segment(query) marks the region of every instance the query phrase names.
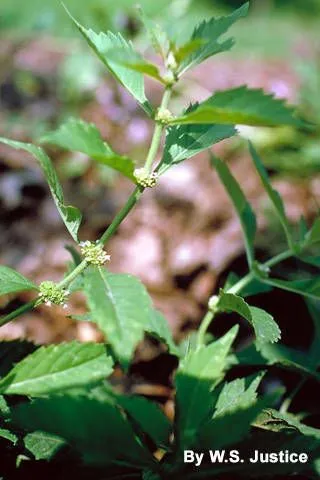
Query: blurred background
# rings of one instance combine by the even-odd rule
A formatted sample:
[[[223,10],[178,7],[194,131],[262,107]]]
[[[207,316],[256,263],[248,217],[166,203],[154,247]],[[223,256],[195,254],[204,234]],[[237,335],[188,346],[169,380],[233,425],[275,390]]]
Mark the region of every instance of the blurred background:
[[[151,134],[151,124],[126,92],[118,86],[91,52],[70,21],[58,0],[2,0],[0,4],[0,135],[23,141],[34,141],[72,115],[95,122],[113,148],[134,158],[139,166],[143,161]],[[205,311],[207,300],[225,280],[230,270],[240,275],[247,271],[239,223],[222,188],[208,162],[208,155],[204,153],[169,171],[161,180],[157,189],[146,192],[141,202],[108,245],[112,258],[110,270],[138,275],[147,287],[157,306],[166,316],[178,341],[197,327]],[[319,34],[320,0],[252,0],[250,16],[236,24],[231,33],[237,41],[232,51],[215,57],[188,74],[173,98],[172,109],[177,110],[192,100],[201,100],[216,90],[247,84],[252,87],[261,87],[298,106],[300,113],[317,125],[320,119],[320,55]],[[241,136],[221,143],[214,148],[215,153],[227,160],[258,214],[259,232],[257,243],[258,258],[262,260],[286,248],[284,238],[248,157],[246,138],[250,138],[259,150],[276,187],[284,197],[289,217],[294,224],[304,214],[309,224],[319,212],[320,176],[320,151],[319,128],[312,133],[288,127],[271,129],[242,128]],[[56,211],[41,173],[34,160],[24,153],[0,146],[0,263],[10,266],[36,281],[60,279],[71,256],[65,247],[70,242]],[[48,149],[62,181],[67,199],[84,212],[81,239],[96,239],[125,201],[132,188],[129,182],[81,154]],[[71,299],[67,313],[59,309],[42,307],[1,328],[0,339],[26,338],[37,343],[57,342],[67,339],[102,340],[91,323],[73,321],[68,315],[85,313],[84,297],[76,294]],[[156,62],[136,12],[135,3],[127,0],[108,1],[64,0],[72,13],[83,25],[99,30],[117,30],[133,40],[140,51]],[[229,12],[245,2],[237,0],[139,0],[145,12],[176,34],[186,35],[199,20]],[[251,304],[260,305],[274,315],[283,330],[283,342],[304,352],[311,342],[313,326],[303,299],[293,294],[276,291],[252,298]],[[160,393],[167,382],[167,375],[158,345],[146,340],[137,353],[140,376],[148,379],[149,371],[144,365],[158,365],[158,378],[150,377]],[[276,273],[291,278],[312,275],[315,270],[290,259]],[[27,292],[17,297],[0,297],[0,313],[9,312],[31,298]],[[236,320],[230,315],[216,319],[211,332],[219,335]],[[146,80],[147,95],[155,105],[161,96],[161,87],[151,80]],[[247,342],[251,333],[245,323],[242,327],[242,342]]]

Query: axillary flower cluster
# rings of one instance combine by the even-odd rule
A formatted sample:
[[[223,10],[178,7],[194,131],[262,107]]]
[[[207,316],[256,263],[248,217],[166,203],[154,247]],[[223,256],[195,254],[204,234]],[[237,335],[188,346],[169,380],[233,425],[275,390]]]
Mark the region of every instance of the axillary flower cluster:
[[[67,308],[66,299],[70,292],[63,288],[54,282],[50,281],[43,281],[39,286],[39,296],[40,300],[48,306],[57,305],[61,305],[65,308]]]
[[[150,188],[154,187],[157,183],[158,179],[158,176],[156,172],[148,173],[146,169],[144,168],[139,168],[134,170],[134,176],[138,185],[144,188]]]
[[[81,250],[81,254],[83,258],[87,263],[91,265],[100,266],[104,265],[108,261],[110,261],[110,255],[104,250],[102,245],[98,243],[89,241],[85,241],[80,243]]]

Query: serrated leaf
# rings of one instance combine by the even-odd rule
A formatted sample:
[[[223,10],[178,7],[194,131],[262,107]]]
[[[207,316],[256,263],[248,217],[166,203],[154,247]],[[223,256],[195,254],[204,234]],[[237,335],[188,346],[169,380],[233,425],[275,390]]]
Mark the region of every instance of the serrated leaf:
[[[29,290],[38,290],[38,288],[35,284],[18,272],[13,269],[5,266],[0,266],[0,295],[17,292]]]
[[[151,309],[149,319],[149,323],[145,326],[145,331],[152,336],[165,343],[168,348],[169,353],[176,356],[180,357],[180,351],[178,347],[175,343],[172,337],[172,333],[171,332],[167,321],[165,317],[157,310]]]
[[[219,302],[217,306],[219,311],[232,311],[237,313],[250,322],[254,329],[256,337],[257,347],[260,348],[263,344],[276,342],[280,339],[281,335],[279,327],[270,314],[259,308],[248,305],[242,297],[234,294],[221,291],[219,295]]]
[[[286,236],[288,244],[290,248],[293,246],[293,239],[290,230],[290,226],[287,218],[283,201],[279,193],[272,186],[269,179],[268,174],[257,152],[251,142],[249,142],[249,148],[253,162],[259,175],[263,185],[275,209]]]
[[[113,60],[108,58],[108,52],[112,52],[113,49],[123,50],[125,54],[130,56],[134,55],[134,51],[132,45],[124,39],[120,33],[115,34],[109,31],[107,33],[101,32],[98,34],[91,29],[87,29],[85,28],[71,16],[71,14],[67,11],[70,17],[81,33],[89,45],[108,69],[127,90],[131,93],[148,115],[151,115],[153,110],[145,95],[143,75],[139,72],[134,72],[129,68],[116,62]]]
[[[132,396],[122,396],[117,398],[119,405],[121,405],[134,423],[136,423],[143,432],[148,435],[159,448],[168,448],[169,444],[169,437],[171,433],[172,426],[169,420],[155,403],[148,400],[142,397]]]
[[[227,364],[227,358],[229,351],[238,331],[238,326],[234,326],[230,331],[218,340],[208,346],[203,346],[195,350],[189,352],[181,362],[175,376],[176,394],[176,407],[177,415],[175,421],[175,426],[177,442],[181,450],[192,445],[202,423],[212,414],[213,408],[212,389],[220,379]]]
[[[36,400],[31,403],[22,404],[13,410],[12,416],[14,423],[27,429],[37,429],[60,437],[70,444],[70,446],[81,454],[86,463],[98,465],[107,465],[119,463],[137,466],[151,466],[152,458],[136,439],[130,426],[121,413],[112,403],[104,402],[89,398],[64,395]]]
[[[246,251],[249,267],[252,266],[254,259],[254,242],[256,231],[256,217],[250,205],[246,199],[238,183],[230,171],[227,165],[218,158],[212,158],[212,163],[218,174],[220,179],[224,186],[228,194],[239,217],[244,237]]]
[[[286,104],[283,100],[275,98],[272,94],[268,94],[260,89],[250,89],[244,85],[230,90],[219,91],[200,104],[196,109],[189,113],[176,118],[169,122],[171,124],[229,124],[236,124],[258,126],[292,125],[298,127],[304,126],[303,122],[294,116],[294,109]]]
[[[114,169],[118,171],[132,180],[134,180],[134,173],[135,164],[130,158],[116,154],[106,142],[104,142],[99,131],[95,125],[76,118],[70,118],[56,130],[48,133],[41,138],[41,142],[58,146],[69,151],[78,151],[83,153],[98,162]]]
[[[236,134],[237,132],[233,126],[217,125],[182,125],[180,126],[172,126],[167,129],[165,145],[162,159],[158,168],[158,173],[161,175],[169,168],[207,149],[217,143]]]
[[[66,206],[64,203],[64,198],[62,189],[54,167],[50,159],[44,151],[39,147],[29,144],[6,139],[0,137],[0,142],[17,149],[26,151],[35,157],[42,169],[59,213],[73,239],[77,242],[78,240],[78,232],[81,222],[81,214],[79,210],[72,206]]]
[[[156,53],[160,54],[164,60],[166,59],[170,44],[167,34],[165,32],[159,24],[155,22],[146,15],[143,9],[139,6],[138,10],[140,15],[141,21],[142,21],[150,39],[153,47]]]
[[[218,398],[215,408],[214,417],[222,414],[229,410],[241,408],[249,404],[254,403],[257,397],[257,389],[262,379],[264,374],[259,373],[253,377],[245,378],[238,378],[230,382],[225,383]]]
[[[124,367],[128,366],[137,345],[143,338],[144,330],[148,328],[150,315],[150,310],[152,306],[150,298],[144,286],[138,279],[133,276],[125,274],[117,274],[111,273],[101,267],[87,269],[84,275],[84,288],[91,314],[92,321],[96,323],[104,334],[111,345],[114,352]]]
[[[0,392],[8,394],[17,394],[35,396],[47,395],[53,392],[58,392],[77,387],[91,385],[105,378],[111,374],[113,362],[111,358],[106,355],[106,351],[104,345],[91,343],[80,343],[75,341],[68,343],[41,347],[18,363],[14,367],[0,382]]]
[[[46,432],[39,431],[35,431],[26,435],[24,438],[24,444],[27,450],[33,454],[36,460],[49,460],[65,445],[65,441],[57,436],[50,434]]]
[[[203,45],[199,46],[199,48],[189,54],[181,63],[178,71],[180,75],[189,69],[197,65],[213,55],[229,50],[234,45],[234,40],[230,38],[220,43],[219,41],[221,36],[240,18],[246,16],[249,7],[249,3],[246,3],[236,10],[231,14],[227,16],[216,18],[212,18],[208,21],[204,21],[194,29],[193,33],[190,40],[193,41],[199,40],[203,42]]]

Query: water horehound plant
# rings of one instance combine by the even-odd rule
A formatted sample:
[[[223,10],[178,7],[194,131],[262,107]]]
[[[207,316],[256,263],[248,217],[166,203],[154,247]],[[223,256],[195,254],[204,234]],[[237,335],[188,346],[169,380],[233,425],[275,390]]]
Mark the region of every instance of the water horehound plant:
[[[119,34],[95,32],[72,20],[88,44],[109,71],[136,100],[149,118],[154,121],[154,131],[150,147],[143,166],[137,169],[130,158],[118,154],[102,139],[97,126],[72,118],[42,140],[68,150],[79,151],[125,175],[135,185],[128,200],[99,239],[94,242],[78,240],[78,232],[81,222],[81,213],[76,207],[66,205],[54,166],[41,147],[2,138],[2,143],[29,153],[37,160],[44,174],[61,217],[78,250],[73,249],[73,264],[58,284],[49,280],[37,285],[9,267],[0,266],[0,291],[2,295],[29,290],[36,292],[34,300],[1,318],[1,326],[41,304],[64,306],[75,290],[83,290],[89,310],[85,318],[97,324],[105,336],[106,344],[70,342],[38,348],[21,360],[21,343],[18,355],[9,344],[2,344],[7,364],[12,358],[13,367],[1,369],[6,372],[0,381],[1,437],[21,458],[53,460],[59,449],[64,460],[78,456],[83,463],[97,469],[95,478],[181,479],[207,478],[227,472],[246,478],[276,474],[294,474],[298,471],[319,472],[320,431],[305,425],[288,412],[292,397],[281,391],[257,398],[257,389],[267,366],[274,363],[300,373],[302,381],[309,376],[318,380],[320,323],[316,323],[315,338],[307,357],[280,344],[280,330],[272,316],[264,310],[250,305],[244,298],[277,287],[317,300],[320,296],[320,277],[295,281],[275,278],[271,268],[291,256],[318,265],[318,259],[311,256],[307,249],[320,240],[320,219],[308,230],[302,221],[299,236],[293,236],[281,197],[270,184],[267,172],[253,146],[249,145],[252,161],[280,221],[287,239],[288,249],[262,264],[256,260],[254,245],[256,226],[255,214],[226,164],[218,158],[212,158],[212,164],[230,197],[241,223],[248,263],[248,273],[241,279],[232,274],[222,289],[208,300],[208,311],[201,323],[195,339],[185,347],[175,345],[165,318],[153,306],[147,291],[137,278],[128,274],[114,274],[109,269],[108,241],[148,188],[156,188],[158,179],[169,169],[222,140],[237,134],[236,124],[273,126],[283,124],[304,125],[285,103],[262,91],[244,86],[217,92],[202,102],[191,105],[177,116],[170,111],[170,97],[184,73],[207,59],[232,47],[233,39],[220,40],[233,23],[248,13],[248,3],[228,16],[210,19],[196,26],[189,41],[183,44],[174,43],[159,26],[142,16],[153,46],[164,62],[161,69],[146,60]],[[165,343],[170,354],[177,357],[178,366],[174,376],[175,396],[175,418],[172,425],[158,405],[142,397],[119,395],[106,381],[116,361],[126,371],[130,365],[135,349],[146,333]],[[249,322],[255,334],[254,343],[241,352],[231,353],[238,330],[237,324],[221,338],[208,340],[207,330],[214,317],[221,312],[235,312]],[[265,452],[286,450],[292,461],[278,461],[265,464],[251,463],[248,458],[256,448]],[[163,97],[159,108],[152,106],[144,91],[144,74],[163,84]],[[223,380],[225,371],[231,366],[243,362],[257,365],[256,374],[228,382]],[[224,448],[228,461],[211,462],[208,453],[203,457],[193,454]],[[156,163],[163,133],[166,140],[160,161]],[[272,408],[282,395],[280,411]]]

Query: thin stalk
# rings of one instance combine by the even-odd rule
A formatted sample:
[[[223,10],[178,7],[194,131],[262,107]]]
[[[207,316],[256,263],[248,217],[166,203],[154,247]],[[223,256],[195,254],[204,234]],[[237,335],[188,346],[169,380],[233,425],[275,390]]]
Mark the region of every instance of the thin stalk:
[[[0,327],[6,324],[20,315],[28,311],[32,310],[38,301],[38,298],[34,300],[29,302],[18,308],[0,319]]]
[[[215,314],[215,312],[211,310],[207,312],[202,321],[199,328],[197,338],[197,347],[204,345],[204,338],[208,328],[214,318]]]
[[[68,286],[87,266],[87,262],[84,260],[71,271],[70,274],[65,277],[58,285],[60,288],[64,288]]]
[[[303,386],[306,380],[305,378],[302,378],[295,388],[291,393],[282,403],[279,410],[282,413],[287,413],[292,403],[292,402],[297,394]]]

